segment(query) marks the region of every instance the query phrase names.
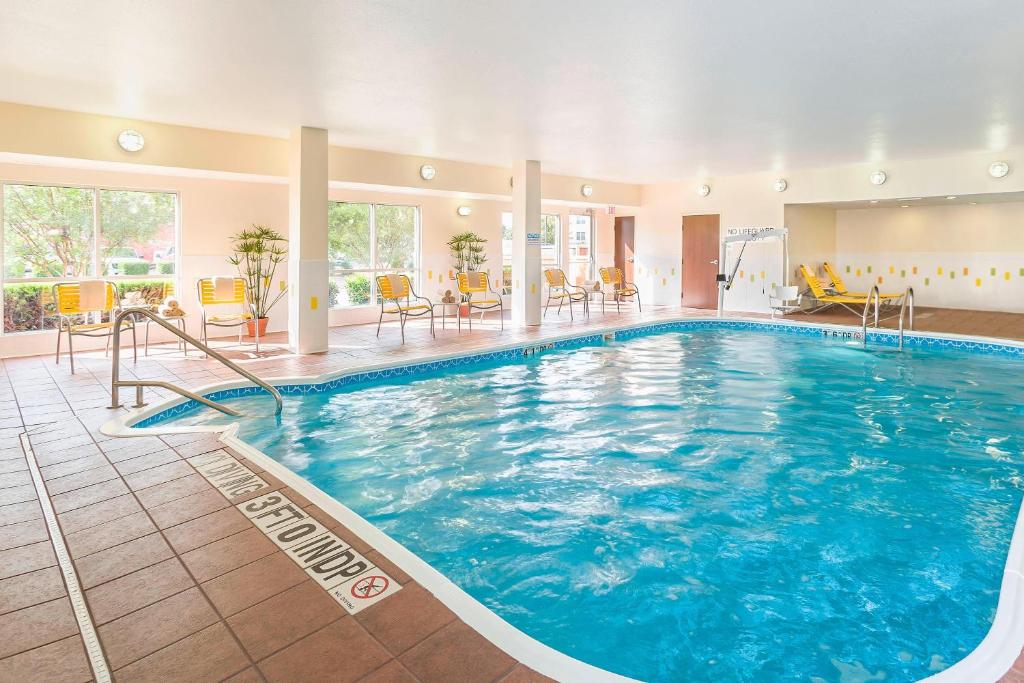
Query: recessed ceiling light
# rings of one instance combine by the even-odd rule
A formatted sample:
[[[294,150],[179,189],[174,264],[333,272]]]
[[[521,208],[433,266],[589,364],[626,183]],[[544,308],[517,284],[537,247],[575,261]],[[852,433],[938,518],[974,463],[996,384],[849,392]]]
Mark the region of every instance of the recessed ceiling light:
[[[870,200],[871,205],[872,204],[876,204],[879,203],[879,200]]]
[[[464,217],[470,215],[472,211],[470,206],[461,205],[457,209],[457,214]]]
[[[589,184],[584,184],[581,188],[581,194],[585,197],[591,197],[593,193],[593,186]]]
[[[973,202],[969,202],[970,205],[977,205],[977,202],[971,201]]]
[[[697,189],[698,195],[702,197],[706,197],[710,194],[711,190],[710,186],[706,184],[701,184]]]
[[[436,169],[432,165],[427,164],[420,166],[420,174],[421,178],[428,181],[433,179],[436,174]]]
[[[139,132],[134,130],[128,129],[120,132],[117,138],[117,142],[122,149],[128,152],[137,152],[143,149],[145,142],[143,135]]]
[[[881,170],[876,170],[878,171],[873,172],[869,177],[871,183],[877,186],[879,186],[885,183],[887,179],[887,175],[885,171]]]
[[[909,208],[909,205],[905,204],[904,204],[900,206],[902,207],[900,208]]]
[[[1009,172],[1010,169],[1008,163],[1004,161],[998,161],[991,164],[989,168],[989,173],[992,177],[997,179],[1005,177]]]
[[[958,198],[958,196],[954,195],[949,195],[945,197],[945,199],[950,200],[954,200]]]
[[[788,187],[788,182],[784,179],[779,178],[774,184],[773,187],[776,192],[784,192]]]

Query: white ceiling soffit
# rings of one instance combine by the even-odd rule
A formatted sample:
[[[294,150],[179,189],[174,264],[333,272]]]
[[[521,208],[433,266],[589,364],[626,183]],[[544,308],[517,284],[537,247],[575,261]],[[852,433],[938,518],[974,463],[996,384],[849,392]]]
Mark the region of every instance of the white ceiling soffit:
[[[541,159],[546,172],[636,182],[899,159],[923,158],[1024,144],[1024,2],[1013,0],[865,0],[861,2],[643,0],[632,4],[610,0],[382,2],[378,0],[220,0],[213,2],[6,0],[0,25],[0,100],[276,136],[299,124],[328,128],[334,144],[498,165],[522,158]]]

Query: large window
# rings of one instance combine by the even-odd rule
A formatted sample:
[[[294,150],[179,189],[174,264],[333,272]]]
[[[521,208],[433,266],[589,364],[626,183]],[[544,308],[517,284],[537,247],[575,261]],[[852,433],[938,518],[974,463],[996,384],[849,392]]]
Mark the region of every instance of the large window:
[[[561,237],[561,217],[556,214],[541,214],[541,248],[542,268],[559,267],[560,263]],[[511,292],[512,246],[513,212],[502,212],[502,248],[504,283],[506,293]]]
[[[336,202],[329,204],[328,229],[330,272],[329,294],[331,307],[348,307],[365,305],[378,301],[375,276],[384,273],[404,273],[417,287],[419,215],[418,208],[413,206]]]
[[[121,292],[140,291],[144,300],[155,302],[162,296],[164,285],[176,273],[177,195],[170,193],[76,187],[12,184],[4,184],[2,189],[3,259],[3,333],[53,329],[55,320],[51,291],[53,283],[64,279],[104,278],[116,281]]]
[[[569,218],[569,233],[568,237],[569,259],[567,276],[571,282],[579,284],[583,282],[592,280],[594,276],[594,228],[592,215],[588,213],[584,215],[572,214]]]

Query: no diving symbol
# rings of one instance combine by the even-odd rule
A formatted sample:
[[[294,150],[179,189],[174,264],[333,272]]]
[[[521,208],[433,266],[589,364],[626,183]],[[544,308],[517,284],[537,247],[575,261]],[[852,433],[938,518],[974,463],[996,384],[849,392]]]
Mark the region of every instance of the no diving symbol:
[[[365,577],[354,583],[351,589],[351,593],[352,597],[360,599],[369,599],[377,596],[386,591],[389,585],[389,581],[387,577],[378,575],[373,575]]]

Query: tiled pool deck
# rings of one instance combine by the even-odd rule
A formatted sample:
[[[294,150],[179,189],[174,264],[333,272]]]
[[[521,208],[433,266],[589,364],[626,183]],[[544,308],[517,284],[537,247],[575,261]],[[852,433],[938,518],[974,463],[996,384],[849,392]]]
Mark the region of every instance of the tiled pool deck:
[[[51,355],[3,361],[0,377],[0,681],[86,681],[94,678],[20,439],[26,433],[78,577],[109,670],[118,681],[546,681],[493,645],[361,538],[256,465],[235,454],[271,486],[248,497],[279,490],[403,586],[398,592],[352,616],[234,506],[247,496],[229,500],[186,460],[224,447],[213,435],[184,435],[111,439],[98,430],[116,412],[108,409],[110,362],[99,353],[77,355],[77,375],[71,376],[66,362],[56,366]],[[469,333],[438,329],[435,341],[421,324],[413,326],[403,347],[392,323],[375,339],[373,325],[332,329],[328,354],[300,357],[274,346],[272,336],[261,359],[225,343],[231,357],[263,377],[312,375],[384,361],[409,361],[441,354],[485,349],[496,344],[534,341],[578,331],[704,312],[661,309],[643,313],[596,315],[588,322],[555,318],[538,329],[499,331],[491,321]],[[122,364],[122,377],[164,378],[191,387],[236,377],[229,370],[194,353],[186,359],[170,345],[154,348],[149,357]],[[982,314],[968,333],[1024,339],[1024,315],[1010,321]],[[1024,661],[1020,660],[1005,680],[1024,682]],[[160,392],[147,392],[148,400],[156,401]]]

